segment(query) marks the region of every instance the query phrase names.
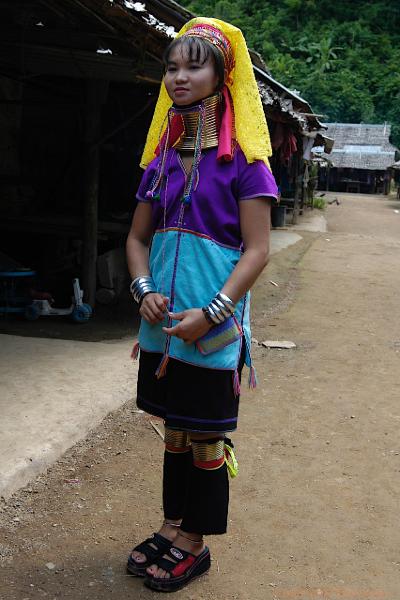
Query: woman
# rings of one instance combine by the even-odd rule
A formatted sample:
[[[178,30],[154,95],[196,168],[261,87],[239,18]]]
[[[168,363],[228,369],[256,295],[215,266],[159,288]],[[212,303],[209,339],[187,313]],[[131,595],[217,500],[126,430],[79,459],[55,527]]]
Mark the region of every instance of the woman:
[[[185,25],[165,53],[165,76],[141,163],[146,168],[137,196],[139,202],[127,243],[128,267],[133,280],[131,290],[140,307],[142,319],[139,336],[140,356],[137,399],[138,406],[151,414],[163,417],[165,424],[165,445],[163,483],[164,522],[158,532],[134,548],[128,560],[128,572],[145,577],[146,586],[156,590],[176,591],[210,568],[210,553],[203,541],[203,535],[226,533],[229,500],[228,467],[231,471],[232,443],[224,435],[237,427],[241,372],[244,362],[250,367],[250,384],[256,385],[250,355],[249,290],[269,260],[270,199],[277,197],[277,189],[268,165],[270,147],[268,131],[246,44],[239,29],[216,19],[195,18]],[[157,146],[157,134],[165,129]]]

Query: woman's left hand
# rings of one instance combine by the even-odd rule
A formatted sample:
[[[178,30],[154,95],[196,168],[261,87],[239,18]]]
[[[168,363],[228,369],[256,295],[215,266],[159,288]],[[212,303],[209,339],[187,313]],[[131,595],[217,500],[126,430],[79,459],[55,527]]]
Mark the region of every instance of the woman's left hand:
[[[169,335],[175,336],[189,344],[196,341],[208,332],[211,326],[206,319],[201,308],[193,308],[177,313],[172,313],[168,312],[168,316],[172,319],[180,322],[172,327],[163,327],[163,331]]]

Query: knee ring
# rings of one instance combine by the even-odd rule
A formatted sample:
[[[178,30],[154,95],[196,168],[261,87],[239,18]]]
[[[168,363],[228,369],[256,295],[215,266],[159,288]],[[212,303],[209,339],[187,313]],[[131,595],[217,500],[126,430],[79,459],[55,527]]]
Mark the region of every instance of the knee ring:
[[[193,464],[200,469],[209,470],[215,470],[221,468],[225,461],[225,438],[214,438],[216,437],[204,440],[192,440]]]
[[[190,438],[188,433],[183,431],[173,430],[166,427],[164,439],[166,451],[172,453],[182,453],[190,451],[191,445]]]

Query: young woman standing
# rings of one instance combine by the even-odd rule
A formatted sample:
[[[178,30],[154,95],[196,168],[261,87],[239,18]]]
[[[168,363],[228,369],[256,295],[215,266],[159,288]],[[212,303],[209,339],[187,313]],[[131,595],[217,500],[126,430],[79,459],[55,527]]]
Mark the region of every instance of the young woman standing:
[[[229,496],[228,469],[232,470],[232,444],[225,434],[237,428],[241,373],[244,362],[250,367],[250,385],[256,385],[250,354],[250,288],[268,262],[270,221],[270,199],[277,197],[277,188],[267,163],[271,152],[268,131],[247,47],[239,29],[216,19],[196,18],[185,25],[165,53],[165,74],[158,102],[148,136],[142,162],[146,170],[137,194],[138,202],[127,244],[128,265],[132,279],[131,291],[140,308],[142,320],[139,335],[140,358],[137,395],[137,406],[149,413],[163,418],[165,423],[165,447],[163,477],[163,505],[165,519],[158,532],[134,548],[128,560],[128,572],[145,577],[145,584],[156,591],[176,591],[210,568],[210,554],[202,536],[226,533]]]

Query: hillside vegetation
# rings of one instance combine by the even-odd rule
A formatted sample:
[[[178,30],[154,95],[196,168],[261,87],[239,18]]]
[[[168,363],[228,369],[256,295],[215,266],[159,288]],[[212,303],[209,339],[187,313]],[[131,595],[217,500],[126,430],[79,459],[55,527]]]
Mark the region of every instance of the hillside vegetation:
[[[244,33],[249,45],[261,54],[272,76],[291,89],[296,90],[311,104],[315,112],[323,115],[321,120],[336,122],[357,122],[380,123],[387,121],[392,124],[392,142],[400,148],[400,0],[381,0],[377,2],[365,2],[358,0],[266,0],[184,0],[183,4],[197,15],[218,17],[239,26]]]

